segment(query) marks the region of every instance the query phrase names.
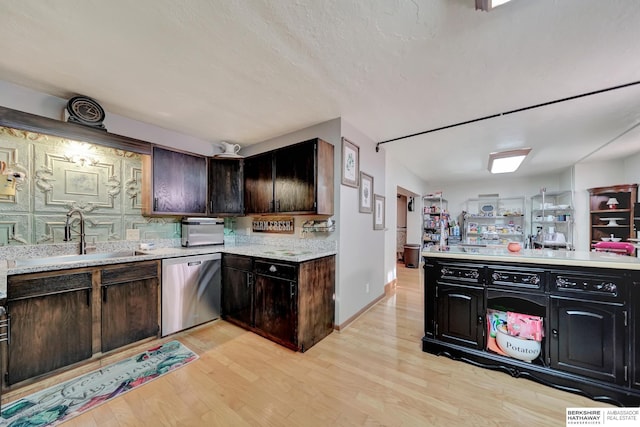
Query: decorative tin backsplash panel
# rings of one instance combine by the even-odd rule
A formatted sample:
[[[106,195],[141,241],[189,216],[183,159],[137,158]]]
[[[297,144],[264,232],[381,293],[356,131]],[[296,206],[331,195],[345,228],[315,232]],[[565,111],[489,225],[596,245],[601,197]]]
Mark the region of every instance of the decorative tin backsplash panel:
[[[59,243],[63,241],[66,213],[74,207],[84,212],[87,242],[100,242],[125,240],[127,229],[138,229],[141,239],[168,239],[180,237],[179,218],[149,218],[141,216],[142,155],[134,153],[32,132],[17,130],[0,126],[0,160],[6,162],[8,171],[20,173],[23,178],[17,181],[15,196],[0,196],[0,245],[12,245],[46,243]],[[72,239],[76,241],[80,223],[74,216]]]
[[[18,172],[26,178],[16,181],[16,190],[15,195],[0,195],[0,206],[1,212],[7,212],[11,211],[24,212],[29,210],[29,203],[31,190],[28,179],[29,161],[32,151],[32,146],[26,146],[17,141],[6,141],[2,138],[0,144],[0,160],[6,163],[8,172]],[[5,128],[0,127],[0,131]]]

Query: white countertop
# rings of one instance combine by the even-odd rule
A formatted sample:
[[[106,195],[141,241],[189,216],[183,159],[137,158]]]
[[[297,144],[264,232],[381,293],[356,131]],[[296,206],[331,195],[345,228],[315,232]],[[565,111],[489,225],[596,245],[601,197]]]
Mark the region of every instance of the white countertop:
[[[505,248],[462,247],[456,246],[444,251],[438,250],[436,246],[422,250],[422,256],[429,258],[445,258],[467,260],[480,260],[504,262],[514,262],[526,264],[539,264],[569,266],[591,267],[636,270],[640,270],[640,259],[636,257],[600,252],[554,250],[548,249],[523,249],[517,253],[510,252]]]
[[[0,299],[6,298],[7,276],[20,274],[76,268],[150,260],[216,253],[227,253],[278,260],[293,262],[301,262],[337,254],[336,250],[326,250],[311,248],[294,248],[265,245],[217,245],[215,246],[189,247],[169,247],[146,250],[136,250],[136,255],[126,256],[116,258],[85,260],[77,260],[70,262],[58,262],[51,264],[12,266],[12,260],[0,260]]]

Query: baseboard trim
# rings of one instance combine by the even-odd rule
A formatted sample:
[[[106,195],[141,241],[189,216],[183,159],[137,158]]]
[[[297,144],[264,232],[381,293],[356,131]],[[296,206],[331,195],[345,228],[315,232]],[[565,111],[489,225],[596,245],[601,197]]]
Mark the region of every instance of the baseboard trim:
[[[395,290],[397,286],[397,278],[391,281],[384,286],[385,295],[388,295],[395,291]]]
[[[397,278],[388,283],[384,285],[384,293],[376,298],[352,316],[340,325],[334,325],[334,330],[340,331],[344,329],[348,326],[359,317],[362,315],[395,290],[397,283]]]

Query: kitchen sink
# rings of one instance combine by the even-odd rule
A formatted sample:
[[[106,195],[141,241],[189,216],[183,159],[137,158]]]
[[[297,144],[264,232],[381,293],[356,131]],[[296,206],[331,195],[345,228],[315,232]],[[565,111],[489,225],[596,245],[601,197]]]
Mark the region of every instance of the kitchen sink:
[[[135,256],[140,254],[133,250],[124,250],[122,251],[98,253],[93,253],[82,255],[71,255],[55,256],[32,258],[27,258],[11,260],[9,262],[9,266],[18,267],[38,266],[41,265],[70,263],[118,258]]]

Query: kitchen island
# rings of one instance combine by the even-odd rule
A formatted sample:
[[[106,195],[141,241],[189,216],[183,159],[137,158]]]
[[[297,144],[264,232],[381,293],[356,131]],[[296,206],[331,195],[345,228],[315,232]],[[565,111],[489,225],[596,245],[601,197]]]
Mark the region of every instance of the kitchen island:
[[[461,247],[439,250],[435,248],[421,252],[424,259],[424,282],[425,334],[422,340],[423,351],[464,361],[485,368],[503,371],[515,377],[524,377],[552,387],[583,395],[595,400],[621,406],[640,406],[640,358],[638,350],[640,339],[640,262],[637,258],[615,254],[537,249],[512,253],[503,248]]]

